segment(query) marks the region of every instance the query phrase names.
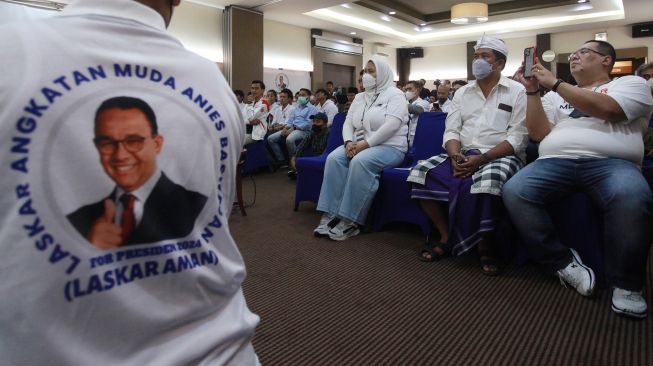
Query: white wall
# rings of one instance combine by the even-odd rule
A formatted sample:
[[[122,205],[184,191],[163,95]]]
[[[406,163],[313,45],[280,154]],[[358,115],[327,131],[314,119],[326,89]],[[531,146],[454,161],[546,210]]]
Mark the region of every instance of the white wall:
[[[551,40],[552,48],[557,54],[562,53],[570,53],[577,49],[586,41],[594,38],[595,33],[600,32],[607,31],[608,35],[608,42],[618,49],[623,48],[648,47],[648,61],[653,61],[653,37],[635,38],[631,37],[631,26],[623,26],[625,27],[603,28],[599,28],[579,31],[558,33],[552,34]]]
[[[276,69],[280,68],[301,71],[312,71],[313,67],[311,57],[311,37],[309,29],[294,26],[270,20],[264,20],[264,67]]]
[[[398,80],[398,76],[396,62],[396,48],[388,46],[386,48],[389,52],[389,56],[381,56],[381,58],[387,62],[393,72],[394,76],[394,80],[396,81]],[[363,61],[365,65],[369,61],[374,54],[373,53],[374,43],[363,41]]]
[[[200,5],[186,1],[182,1],[180,5],[175,10],[168,30],[171,34],[179,39],[186,48],[206,58],[216,62],[223,62],[223,45],[222,40],[223,28],[223,11],[217,8]]]
[[[466,44],[461,44],[457,45],[452,45],[432,47],[424,47],[424,58],[412,58],[409,79],[414,80],[424,79],[430,81],[437,79],[466,79],[467,75],[466,60]],[[429,89],[433,82],[427,82],[427,86]]]

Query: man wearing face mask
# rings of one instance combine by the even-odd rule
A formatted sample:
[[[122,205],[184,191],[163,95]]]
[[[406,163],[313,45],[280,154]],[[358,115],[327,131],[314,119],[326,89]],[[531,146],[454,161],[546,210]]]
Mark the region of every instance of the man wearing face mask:
[[[284,164],[285,158],[280,144],[285,143],[289,157],[295,156],[296,150],[296,146],[308,136],[311,129],[311,123],[310,116],[314,115],[318,113],[315,107],[309,103],[309,99],[312,93],[309,89],[302,88],[298,93],[297,105],[288,119],[283,129],[268,136],[268,142],[271,150],[276,160],[274,164],[280,166]]]
[[[450,87],[451,86],[443,84],[438,87],[436,97],[437,104],[433,103],[432,111],[448,113],[452,103],[449,99]]]
[[[405,94],[408,102],[409,120],[409,135],[408,139],[409,145],[409,152],[412,146],[417,125],[420,113],[427,112],[430,110],[430,106],[429,102],[419,97],[422,88],[420,82],[416,81],[409,81],[405,87],[406,89]]]
[[[426,246],[419,254],[420,260],[429,262],[438,260],[452,254],[459,255],[477,246],[480,257],[482,273],[492,276],[500,273],[500,267],[493,233],[501,215],[496,208],[500,206],[501,187],[524,163],[527,132],[524,124],[525,116],[525,93],[522,85],[501,75],[506,62],[507,48],[503,40],[484,36],[476,43],[474,56],[473,71],[476,79],[457,91],[449,108],[443,140],[447,153],[419,163],[411,171],[408,181],[413,183],[412,198],[417,199],[440,235],[428,235]],[[448,212],[440,202],[449,202]]]

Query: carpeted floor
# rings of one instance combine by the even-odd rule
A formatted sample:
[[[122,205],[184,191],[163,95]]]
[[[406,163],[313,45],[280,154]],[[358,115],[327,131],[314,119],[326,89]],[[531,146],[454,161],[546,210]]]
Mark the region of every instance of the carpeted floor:
[[[509,266],[501,277],[490,278],[481,274],[477,258],[473,255],[432,263],[419,262],[415,254],[423,239],[416,227],[396,225],[379,232],[361,235],[343,242],[314,238],[311,232],[320,219],[313,203],[302,203],[298,212],[292,211],[295,185],[282,172],[255,174],[256,201],[243,218],[236,210],[230,220],[230,227],[246,261],[248,273],[244,288],[249,307],[262,318],[253,343],[264,365],[348,366],[353,365],[653,365],[653,314],[642,322],[615,315],[610,309],[610,293],[602,288],[597,297],[587,299],[560,285],[557,278],[543,275],[531,266]],[[254,199],[254,181],[244,178],[245,201],[250,202]],[[647,295],[649,306],[653,305],[651,294],[652,272],[649,263]]]

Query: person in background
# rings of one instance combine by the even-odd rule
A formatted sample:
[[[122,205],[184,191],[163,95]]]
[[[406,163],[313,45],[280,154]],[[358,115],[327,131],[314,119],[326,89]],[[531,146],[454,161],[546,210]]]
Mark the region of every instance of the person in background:
[[[284,89],[278,93],[279,101],[279,107],[272,112],[273,116],[273,123],[269,127],[269,133],[273,133],[278,131],[282,129],[286,126],[287,122],[295,108],[291,103],[292,99],[292,92],[288,89]]]
[[[334,83],[331,81],[327,81],[325,85],[326,90],[325,90],[328,97],[329,98],[336,96],[337,92],[334,87]]]
[[[252,98],[252,103],[247,106],[245,115],[247,123],[247,132],[244,146],[264,139],[267,133],[267,121],[270,109],[270,106],[263,94],[265,89],[265,84],[259,80],[253,80],[251,84],[250,91]]]
[[[428,262],[436,261],[451,255],[460,255],[476,248],[479,254],[482,273],[489,276],[497,276],[501,271],[500,242],[495,234],[498,224],[503,218],[501,209],[501,190],[504,183],[523,166],[528,139],[525,124],[525,101],[524,86],[501,75],[506,63],[508,51],[504,42],[497,38],[484,36],[476,42],[472,69],[476,80],[459,90],[453,100],[446,119],[446,127],[443,140],[447,153],[420,162],[411,170],[408,181],[413,183],[411,197],[417,200],[437,231],[428,236],[425,248],[418,253],[420,260]]]
[[[236,97],[239,106],[244,116],[245,114],[247,104],[244,102],[245,98],[245,96],[242,90],[236,89],[232,91]]]
[[[358,93],[358,89],[355,87],[349,87],[347,90],[347,101],[343,106],[343,111],[341,112],[347,113],[354,99]]]
[[[327,122],[328,118],[326,114],[322,113],[318,113],[310,117],[312,120],[312,128],[308,137],[301,142],[297,148],[295,154],[290,159],[290,169],[287,174],[289,178],[296,179],[297,175],[296,164],[296,158],[304,156],[317,156],[322,154],[326,147],[328,137],[329,129],[327,126]]]
[[[267,119],[268,130],[270,130],[272,124],[280,123],[284,123],[286,121],[275,121],[274,118],[280,108],[280,104],[278,102],[278,95],[275,90],[269,89],[265,94],[265,98],[270,106],[270,110]]]
[[[647,317],[647,304],[642,291],[646,281],[646,269],[653,232],[653,200],[650,189],[640,170],[644,149],[642,136],[653,110],[653,98],[644,78],[630,75],[611,80],[610,73],[616,60],[616,53],[612,45],[603,41],[589,40],[569,55],[570,71],[578,85],[574,86],[557,78],[539,62],[531,67],[532,76],[527,80],[523,75],[523,66],[514,77],[527,88],[527,102],[526,121],[530,138],[539,142],[539,157],[514,176],[504,187],[503,200],[533,259],[547,272],[558,276],[563,284],[568,284],[583,296],[592,296],[595,290],[596,278],[592,269],[583,263],[578,253],[561,242],[547,209],[548,204],[560,201],[573,192],[586,192],[603,215],[603,242],[605,246],[605,270],[608,282],[612,287],[612,311],[635,318]],[[540,86],[552,90],[541,99],[539,95]],[[573,106],[571,112],[558,108],[564,102]]]
[[[425,87],[426,81],[425,79],[419,79],[421,90],[419,97],[422,99],[428,99],[428,98],[431,93],[431,91],[427,88]]]
[[[314,231],[315,236],[327,236],[331,239],[341,241],[359,234],[359,225],[363,225],[378,187],[380,172],[385,168],[398,166],[403,161],[407,148],[407,127],[408,111],[405,95],[394,86],[392,71],[386,62],[379,58],[373,58],[366,63],[366,73],[362,76],[365,92],[357,95],[349,110],[343,128],[344,145],[339,147],[329,154],[325,167],[323,182],[317,207],[323,214],[317,227]],[[355,140],[355,130],[361,131],[362,140]]]
[[[409,116],[408,127],[409,131],[408,138],[408,146],[409,152],[412,147],[415,133],[418,122],[419,116],[421,113],[430,111],[431,105],[425,100],[418,97],[421,91],[421,85],[419,81],[409,81],[404,88],[406,88],[405,95],[408,102],[408,108]]]
[[[330,95],[328,91],[323,89],[318,89],[315,94],[316,100],[315,106],[318,112],[326,114],[328,116],[328,120],[327,127],[331,127],[333,120],[335,116],[338,112],[338,108],[334,102],[328,96]]]
[[[452,82],[450,95],[449,99],[451,99],[452,100],[455,94],[455,92],[463,86],[467,85],[467,82],[462,80],[457,80],[453,82]]]
[[[284,127],[280,130],[268,136],[268,140],[269,146],[275,160],[274,165],[279,167],[286,164],[286,159],[282,150],[281,144],[285,143],[288,155],[290,157],[294,156],[296,152],[296,146],[309,135],[312,124],[309,117],[318,113],[315,107],[309,103],[309,99],[312,93],[309,89],[302,88],[298,93],[298,106],[293,110]]]
[[[443,84],[438,87],[436,97],[437,97],[436,102],[432,104],[432,108],[431,111],[436,112],[441,112],[448,113],[451,107],[452,103],[449,99],[450,86]]]

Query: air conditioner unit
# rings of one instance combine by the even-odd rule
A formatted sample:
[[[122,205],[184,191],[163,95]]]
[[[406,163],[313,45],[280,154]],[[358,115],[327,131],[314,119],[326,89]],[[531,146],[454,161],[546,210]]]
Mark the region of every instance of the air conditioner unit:
[[[350,54],[359,55],[363,55],[363,45],[355,43],[339,40],[330,39],[315,34],[312,35],[313,39],[313,45],[314,47],[336,52]]]
[[[389,56],[391,52],[391,50],[383,45],[379,44],[374,44],[372,48],[372,53],[375,54],[383,56]]]

